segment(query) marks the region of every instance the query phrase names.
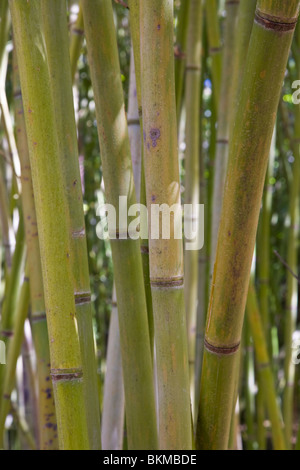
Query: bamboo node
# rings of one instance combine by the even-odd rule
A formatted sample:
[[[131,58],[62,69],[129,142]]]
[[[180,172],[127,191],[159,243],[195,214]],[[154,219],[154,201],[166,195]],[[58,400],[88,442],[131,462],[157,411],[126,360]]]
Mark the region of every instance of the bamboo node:
[[[204,343],[206,350],[214,354],[222,356],[235,354],[238,350],[240,345],[240,342],[239,342],[233,346],[229,347],[221,347],[210,344],[205,338]]]
[[[11,338],[13,335],[14,334],[13,331],[9,330],[2,330],[1,333],[2,336],[7,338]]]
[[[264,27],[266,29],[274,30],[280,32],[288,32],[294,30],[296,26],[298,18],[291,18],[289,22],[282,22],[281,18],[271,17],[270,17],[265,14],[263,15],[257,10],[255,14],[255,22],[260,25]]]
[[[92,302],[91,301],[91,293],[89,292],[76,292],[74,293],[75,301],[75,305],[80,305],[84,304]]]
[[[51,373],[52,381],[55,382],[64,381],[77,380],[82,379],[83,375],[82,369],[80,368],[73,368],[71,369],[51,369]]]
[[[32,323],[36,323],[42,321],[44,321],[46,318],[46,313],[44,312],[36,312],[35,314],[31,316],[31,321]]]
[[[183,277],[176,277],[174,278],[162,278],[150,279],[151,288],[152,287],[180,287],[184,285],[184,282]]]

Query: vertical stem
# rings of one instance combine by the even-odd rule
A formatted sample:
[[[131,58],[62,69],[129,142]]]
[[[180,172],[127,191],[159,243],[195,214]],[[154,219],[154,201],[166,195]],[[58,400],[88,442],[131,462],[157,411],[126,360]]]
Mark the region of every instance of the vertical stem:
[[[182,240],[175,238],[173,221],[178,214],[171,217],[171,228],[170,239],[163,239],[161,229],[157,240],[149,236],[150,277],[153,304],[157,365],[159,408],[159,436],[161,449],[191,449],[192,443],[187,340],[184,301],[183,270],[183,253]],[[142,94],[146,187],[150,223],[152,223],[151,208],[164,203],[169,209],[175,204],[180,207],[180,192],[174,74],[174,57],[172,52],[173,38],[173,0],[142,0],[140,4],[141,12],[141,28]]]
[[[218,0],[206,0],[205,5],[207,28],[206,28],[208,37],[209,53],[212,59],[212,73],[213,89],[215,110],[217,111],[219,107],[221,84],[222,82],[222,45],[219,25],[218,16]]]
[[[192,204],[195,209],[200,202],[200,170],[199,166],[200,154],[200,93],[202,89],[201,75],[202,55],[202,35],[203,13],[203,4],[202,0],[191,0],[189,14],[186,68],[186,91],[185,95],[186,105],[186,141],[185,164],[185,187],[184,200],[185,204]],[[198,293],[198,264],[199,252],[196,250],[186,250],[184,256],[185,286],[185,307],[187,319],[188,343],[189,353],[191,397],[193,406],[195,389],[194,385],[195,375],[196,320]],[[191,222],[199,226],[198,211],[193,211],[194,216]]]
[[[111,239],[118,308],[126,409],[126,421],[129,449],[155,449],[157,445],[157,437],[152,364],[147,316],[147,311],[139,240],[129,239],[122,226],[117,223],[117,239]],[[95,98],[98,127],[106,200],[116,209],[117,222],[119,218],[119,196],[127,196],[128,208],[136,202],[126,118],[125,113],[118,55],[111,2],[107,0],[83,0],[82,4],[90,68]]]
[[[90,444],[92,449],[99,449],[101,444],[100,411],[98,396],[96,361],[96,355],[94,345],[90,285],[85,227],[81,186],[75,118],[73,103],[71,69],[70,63],[67,21],[67,6],[65,0],[41,0],[41,8],[44,27],[50,77],[50,83],[53,101],[56,112],[56,126],[60,156],[60,162],[67,199],[69,212],[68,225],[70,240],[70,259],[71,267],[74,278],[74,293],[82,360],[83,376]]]
[[[294,398],[295,378],[295,365],[292,360],[292,348],[293,334],[296,328],[298,308],[298,283],[291,273],[287,271],[287,283],[286,308],[284,330],[285,358],[284,365],[285,387],[283,397],[283,414],[285,426],[285,432],[288,448],[291,448],[291,444],[293,421]],[[299,146],[300,132],[300,106],[295,106],[295,123],[293,144],[294,150],[293,179],[290,187],[289,208],[289,215],[290,223],[288,233],[288,238],[287,263],[293,272],[298,272],[298,255],[299,231],[300,216],[299,212],[300,184],[300,150]],[[300,73],[299,66],[296,70]]]
[[[187,39],[188,34],[189,12],[191,1],[189,0],[181,0],[180,8],[177,19],[177,32],[175,42],[175,86],[176,100],[177,120],[179,125],[180,120],[180,116],[182,104],[183,95],[184,75],[186,59]]]
[[[250,282],[247,300],[247,315],[254,343],[256,360],[260,378],[260,382],[262,386],[262,390],[264,401],[268,411],[271,423],[274,449],[277,450],[285,450],[286,446],[283,429],[283,425],[279,405],[277,400],[273,375],[264,332],[261,316],[259,311],[253,279],[251,279]]]
[[[216,148],[216,154],[214,164],[214,180],[213,199],[212,222],[211,259],[211,271],[212,273],[215,260],[219,225],[220,221],[228,159],[230,126],[233,110],[232,104],[233,92],[233,76],[234,72],[233,67],[234,62],[235,44],[236,21],[238,10],[239,2],[226,1],[225,5],[226,7],[225,31],[224,44],[223,59],[222,76],[220,92],[220,102],[218,108],[218,122]]]
[[[59,442],[61,449],[88,449],[88,438],[82,376],[82,367],[75,306],[72,269],[70,257],[71,251],[68,221],[68,209],[59,156],[59,147],[56,133],[54,104],[49,93],[51,88],[40,6],[40,2],[33,0],[26,2],[14,0],[10,3],[20,73],[26,125],[38,226],[50,346],[51,362],[51,372],[56,406]],[[48,399],[53,399],[49,394]]]
[[[104,387],[102,422],[102,446],[103,450],[122,450],[124,427],[124,391],[120,344],[120,337],[117,306],[115,288],[113,292],[112,312],[110,321],[107,354],[106,371]]]
[[[2,402],[0,410],[0,447],[3,447],[2,443],[6,417],[9,411],[10,407],[11,392],[12,392],[15,382],[16,364],[21,351],[21,348],[24,335],[24,324],[28,314],[29,302],[29,280],[25,271],[25,275],[21,289],[15,319],[13,330],[13,335],[7,350],[7,357],[3,390]]]
[[[44,391],[46,388],[53,397],[53,389],[50,377],[50,358],[49,341],[45,308],[45,304],[40,253],[39,240],[37,235],[37,224],[33,192],[30,162],[26,132],[24,114],[22,95],[19,80],[19,73],[15,48],[13,54],[14,78],[15,120],[16,126],[16,140],[21,166],[22,205],[24,217],[25,235],[27,250],[27,259],[30,282],[31,325],[37,360],[38,388],[39,418],[39,447],[44,450],[49,449],[56,449],[58,445],[55,414],[54,398],[50,401]],[[52,427],[46,424],[51,416]]]
[[[243,92],[238,107],[229,154],[229,166],[225,188],[223,205],[207,322],[197,432],[197,448],[227,448],[238,354],[252,260],[263,188],[279,97],[290,47],[299,11],[299,1],[285,2],[259,0],[248,53],[242,88]]]

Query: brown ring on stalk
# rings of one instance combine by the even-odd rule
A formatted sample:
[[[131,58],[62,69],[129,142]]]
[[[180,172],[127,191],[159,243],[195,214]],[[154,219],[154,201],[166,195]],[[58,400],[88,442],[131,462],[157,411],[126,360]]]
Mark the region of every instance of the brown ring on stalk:
[[[176,278],[154,279],[150,279],[151,288],[152,287],[179,287],[183,286],[184,282],[184,281],[182,277],[180,278]]]
[[[277,22],[275,17],[271,17],[263,16],[257,11],[256,10],[255,17],[255,21],[256,23],[261,25],[266,29],[274,30],[276,31],[287,32],[295,29],[297,22],[297,18],[291,20],[293,21],[286,23],[282,22],[278,17],[279,22],[278,20]]]
[[[90,303],[91,301],[91,293],[89,292],[78,292],[74,294],[75,300],[75,305]]]
[[[221,356],[227,355],[231,355],[238,351],[240,344],[240,342],[235,345],[231,347],[222,347],[214,346],[211,344],[205,339],[204,343],[205,345],[206,350],[214,354],[219,355],[223,355]]]
[[[53,382],[64,381],[80,379],[83,377],[82,369],[80,368],[75,368],[73,369],[51,369],[51,377]]]

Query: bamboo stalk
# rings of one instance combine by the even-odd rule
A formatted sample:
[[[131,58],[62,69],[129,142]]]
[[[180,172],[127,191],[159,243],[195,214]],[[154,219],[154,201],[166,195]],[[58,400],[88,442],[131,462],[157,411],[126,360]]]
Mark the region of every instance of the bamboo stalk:
[[[20,286],[21,277],[23,270],[25,258],[24,231],[23,217],[21,216],[17,232],[15,249],[12,260],[12,266],[10,274],[6,281],[4,299],[1,315],[1,327],[0,336],[6,347],[8,349],[13,332],[13,328],[15,320],[15,316],[18,300],[18,294]],[[0,367],[0,405],[3,397],[2,394],[4,375],[4,368]]]
[[[287,275],[286,311],[285,315],[284,332],[285,359],[284,364],[285,387],[283,397],[283,415],[285,426],[285,435],[287,444],[289,449],[291,448],[293,421],[295,380],[295,365],[292,360],[293,334],[296,328],[298,309],[298,282],[288,270]],[[288,231],[287,250],[287,263],[290,269],[297,274],[298,270],[298,255],[299,231],[300,216],[299,212],[300,174],[300,151],[299,147],[300,131],[300,109],[298,105],[295,108],[295,124],[293,140],[294,154],[293,177],[290,189],[289,206],[289,215],[290,223]],[[298,70],[298,75],[300,72],[299,67]]]
[[[130,10],[130,26],[134,59],[136,84],[138,107],[138,111],[140,123],[141,141],[141,164],[140,187],[140,191],[136,190],[136,194],[140,194],[139,199],[137,196],[137,201],[147,206],[144,163],[144,151],[142,143],[143,135],[143,118],[141,92],[141,67],[140,44],[140,4],[139,0],[129,0],[128,3]],[[153,358],[154,346],[154,327],[153,312],[152,297],[150,281],[149,254],[149,246],[148,239],[141,238],[140,245],[143,269],[145,292],[146,296],[150,342],[151,352]],[[148,222],[141,219],[141,224],[145,224]]]
[[[247,300],[247,315],[254,343],[256,361],[260,379],[262,393],[263,395],[265,404],[267,408],[271,423],[274,449],[277,450],[286,450],[286,444],[284,436],[282,417],[276,395],[274,380],[269,356],[267,346],[262,320],[258,307],[254,283],[251,278],[250,282]]]
[[[255,439],[255,426],[254,422],[255,410],[255,398],[254,391],[255,387],[254,370],[254,353],[253,342],[250,331],[249,322],[246,314],[244,324],[245,350],[244,363],[245,373],[244,373],[246,385],[245,386],[245,420],[247,428],[247,432],[246,447],[247,450],[255,450],[257,445]]]
[[[106,371],[104,387],[102,422],[102,446],[103,450],[122,450],[124,426],[124,390],[122,368],[120,344],[120,337],[117,306],[115,288],[113,294],[112,310],[110,322],[107,355]]]
[[[223,61],[220,92],[220,100],[218,108],[218,122],[216,146],[216,154],[214,162],[214,180],[213,197],[212,222],[211,259],[211,273],[213,270],[216,253],[219,226],[221,214],[225,181],[227,168],[229,147],[230,130],[230,126],[233,114],[233,108],[231,105],[233,97],[233,74],[238,72],[233,70],[236,38],[236,24],[239,2],[226,1],[225,5],[226,11],[225,29]]]
[[[209,51],[209,55],[211,56],[212,64],[211,66],[212,72],[214,103],[216,112],[218,111],[220,99],[220,94],[222,79],[222,45],[219,25],[218,16],[218,0],[206,0],[205,5],[206,19],[207,27],[206,27],[208,39]]]
[[[111,241],[118,306],[119,322],[125,395],[126,421],[128,436],[128,445],[130,449],[153,449],[157,447],[157,438],[152,367],[147,315],[147,311],[139,240],[128,239],[128,234],[122,232],[122,227],[117,225],[117,239]],[[112,2],[105,0],[83,0],[82,4],[90,68],[95,98],[105,191],[106,201],[116,209],[117,219],[119,221],[119,196],[127,196],[128,208],[136,202],[129,143],[124,106],[117,47],[113,19]]]
[[[52,423],[55,423],[55,411],[54,400],[50,401],[44,391],[46,388],[53,397],[53,388],[50,379],[50,359],[49,342],[45,306],[39,243],[37,232],[37,224],[33,192],[30,162],[25,124],[22,95],[20,85],[16,51],[14,48],[13,57],[14,79],[14,87],[16,136],[16,140],[21,166],[22,206],[24,216],[25,234],[27,249],[27,259],[30,282],[30,293],[31,313],[30,318],[33,338],[37,361],[38,389],[39,423],[39,448],[44,450],[49,449],[55,449],[58,447],[57,432],[54,428],[47,426],[48,417],[51,416]]]
[[[237,361],[253,252],[267,163],[278,103],[288,55],[299,10],[299,1],[294,1],[282,3],[275,0],[259,0],[248,53],[242,88],[243,92],[238,107],[229,154],[229,162],[217,250],[207,322],[197,432],[197,448],[226,448],[228,440]]]
[[[199,107],[200,99],[200,93],[202,89],[202,75],[201,71],[202,59],[202,36],[203,14],[203,4],[202,0],[191,0],[189,12],[188,32],[186,66],[186,91],[185,95],[186,121],[186,141],[185,164],[185,187],[184,198],[185,204],[192,204],[194,208],[200,201],[200,164],[199,160],[200,152],[200,111]],[[189,358],[190,383],[192,404],[194,409],[195,382],[196,322],[198,295],[198,264],[199,252],[196,250],[186,250],[184,256],[185,292],[185,307],[187,319]],[[193,223],[199,226],[197,211],[193,218]]]
[[[241,90],[244,68],[248,50],[249,42],[252,30],[257,0],[240,0],[239,4],[237,20],[236,32],[235,51],[233,61],[233,70],[237,72],[232,74],[233,85],[233,100],[234,106],[237,106]]]
[[[33,0],[25,3],[19,0],[13,0],[10,4],[20,74],[25,116],[38,226],[47,317],[49,333],[51,361],[51,372],[56,406],[59,444],[61,449],[81,449],[88,448],[88,437],[82,377],[82,367],[80,349],[75,312],[75,304],[73,282],[70,259],[70,237],[68,227],[68,209],[59,156],[59,147],[56,133],[54,104],[49,93],[51,88],[40,6],[40,2]]]
[[[128,111],[127,115],[128,131],[130,143],[131,154],[132,160],[132,164],[135,187],[136,195],[136,200],[140,202],[141,180],[141,173],[142,169],[141,164],[141,152],[142,148],[141,135],[140,121],[138,105],[137,93],[137,89],[134,58],[133,46],[131,50],[130,67],[129,98],[128,103]]]
[[[157,366],[159,409],[159,436],[161,449],[191,449],[192,445],[187,342],[184,301],[182,240],[175,239],[172,219],[170,239],[163,239],[161,229],[157,240],[149,236],[150,278],[153,304]],[[174,75],[174,58],[172,53],[173,33],[173,0],[155,0],[151,2],[143,0],[140,2],[141,14],[141,70],[145,167],[148,210],[151,216],[151,204],[167,204],[168,208],[175,204],[180,204],[180,193]]]
[[[76,73],[77,65],[81,50],[84,37],[84,27],[82,9],[81,5],[79,3],[79,10],[76,22],[71,27],[70,32],[71,36],[70,41],[70,54],[71,72],[72,82],[74,82],[75,75]]]
[[[176,100],[177,120],[179,125],[180,120],[180,116],[183,98],[184,77],[185,73],[185,66],[187,55],[187,41],[188,33],[189,13],[191,1],[189,0],[182,0],[180,6],[177,19],[177,29],[175,43],[175,88]]]
[[[41,6],[50,75],[50,83],[53,101],[56,112],[56,126],[60,156],[60,164],[63,176],[69,212],[70,256],[71,267],[74,278],[74,292],[77,322],[80,341],[83,373],[83,380],[85,395],[89,436],[91,449],[99,449],[101,445],[100,413],[98,395],[96,364],[96,356],[94,344],[90,285],[86,239],[79,165],[78,149],[73,100],[67,24],[67,6],[65,1],[59,0],[41,0]]]
[[[24,335],[24,324],[28,314],[29,302],[29,284],[28,271],[25,270],[25,274],[22,286],[20,292],[20,296],[15,317],[15,324],[13,330],[13,335],[7,350],[7,359],[6,364],[0,412],[0,447],[3,448],[3,436],[6,417],[10,409],[11,392],[12,392],[15,382],[14,377],[15,379],[16,366],[18,358],[20,354]]]

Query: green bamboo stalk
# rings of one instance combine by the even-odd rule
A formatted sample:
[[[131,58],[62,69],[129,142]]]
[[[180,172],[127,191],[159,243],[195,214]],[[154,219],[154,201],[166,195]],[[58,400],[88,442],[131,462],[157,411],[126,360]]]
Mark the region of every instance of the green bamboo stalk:
[[[233,99],[234,107],[237,106],[241,90],[244,68],[248,50],[249,42],[252,30],[257,0],[240,0],[237,19],[235,49],[233,64],[233,70],[237,72],[232,74],[233,86]]]
[[[187,57],[187,41],[188,33],[189,13],[191,1],[189,0],[182,0],[180,6],[177,19],[177,29],[175,43],[175,90],[176,102],[177,118],[178,126],[180,121],[180,116],[183,98],[184,76],[186,59]]]
[[[182,240],[175,238],[171,220],[170,240],[163,239],[161,229],[157,240],[149,236],[150,262],[150,276],[154,315],[159,407],[159,436],[161,449],[191,449],[192,443],[187,340],[184,301],[183,272],[183,257]],[[165,204],[169,207],[180,203],[180,190],[178,156],[174,72],[174,58],[172,53],[173,33],[173,0],[155,0],[151,2],[143,0],[140,2],[141,14],[141,70],[144,136],[145,168],[148,209],[150,213],[152,204]]]
[[[103,407],[102,418],[102,446],[103,450],[122,450],[124,427],[124,392],[120,345],[120,338],[116,297],[115,288],[113,289],[112,310],[109,331],[108,345],[107,352],[106,371],[104,387]]]
[[[11,402],[10,405],[10,410],[16,424],[18,430],[23,438],[27,444],[29,449],[32,450],[37,450],[35,441],[33,436],[30,431],[28,424],[24,418],[19,415],[18,410],[15,404]]]
[[[244,375],[246,384],[245,385],[245,420],[247,428],[247,432],[246,447],[247,450],[256,450],[255,431],[254,417],[255,415],[255,400],[254,391],[255,383],[254,374],[255,376],[254,367],[254,352],[253,343],[250,331],[249,322],[247,316],[245,317],[244,326],[245,347],[244,364],[245,371]]]
[[[0,58],[0,64],[2,64],[2,60],[3,56],[6,46],[8,38],[8,34],[10,25],[10,21],[8,5],[8,0],[1,0],[0,5]]]
[[[15,324],[13,330],[13,335],[7,350],[7,359],[6,364],[0,412],[0,447],[3,448],[3,437],[6,417],[10,409],[11,393],[15,384],[15,376],[17,360],[20,354],[24,335],[24,324],[28,314],[29,304],[29,283],[28,272],[25,268],[25,274],[22,286],[20,292],[20,296],[18,300],[18,304],[15,316]]]
[[[141,67],[140,44],[140,4],[139,0],[129,0],[128,3],[130,10],[130,26],[134,59],[137,97],[139,118],[140,120],[141,144],[143,137],[143,124],[141,90]],[[142,260],[145,290],[147,306],[151,353],[153,357],[154,345],[154,327],[153,312],[152,297],[150,281],[149,252],[149,246],[148,239],[141,238],[141,242],[140,247]],[[141,165],[140,188],[140,197],[136,199],[142,204],[147,206],[144,164],[144,150],[142,144],[141,149]],[[146,222],[140,221],[146,224]],[[138,194],[137,188],[136,193]]]
[[[229,167],[227,176],[217,250],[207,322],[197,432],[197,448],[226,448],[229,434],[237,361],[245,306],[259,213],[272,135],[280,93],[289,51],[299,11],[299,1],[283,2],[275,0],[259,0],[248,53],[242,88],[243,92],[238,107],[229,154]]]
[[[266,176],[262,201],[262,208],[259,228],[257,237],[258,239],[257,262],[258,266],[259,294],[259,302],[265,337],[267,341],[269,355],[272,357],[271,338],[271,330],[269,310],[269,297],[270,249],[270,228],[271,218],[272,196],[272,188],[269,184],[269,180],[274,163],[276,143],[276,130],[274,130],[269,159],[269,162]],[[257,410],[257,437],[260,450],[266,450],[266,431],[264,423],[266,418],[264,396],[260,377],[258,377]]]
[[[185,204],[192,204],[195,208],[200,202],[200,125],[200,111],[199,107],[200,99],[200,93],[202,89],[201,75],[202,55],[203,0],[191,0],[189,12],[188,32],[186,66],[186,88],[185,97],[186,119],[185,185],[184,199]],[[195,380],[196,319],[198,295],[198,264],[199,252],[196,250],[186,250],[184,256],[185,289],[184,293],[185,297],[185,307],[187,319],[190,383],[192,404],[194,409]],[[196,213],[193,218],[193,223],[200,224]]]
[[[209,55],[211,56],[212,64],[211,66],[212,70],[213,90],[215,110],[217,111],[219,107],[221,86],[222,80],[222,46],[219,23],[218,18],[218,0],[206,0],[205,5],[206,18],[207,28],[206,27],[207,32],[209,48]]]
[[[298,308],[298,283],[291,273],[287,271],[287,283],[286,306],[284,329],[284,338],[285,354],[284,367],[285,385],[283,397],[283,415],[285,426],[285,435],[287,444],[289,449],[291,448],[293,421],[294,399],[295,379],[295,365],[292,360],[293,334],[296,328]],[[287,263],[293,272],[297,273],[298,269],[298,255],[299,231],[300,216],[299,212],[300,182],[300,151],[299,147],[300,131],[300,106],[295,106],[295,123],[293,143],[294,153],[293,177],[290,189],[289,204],[289,221],[290,223],[288,231],[287,250]],[[299,67],[298,70],[298,75],[300,72]]]
[[[65,1],[59,0],[42,0],[41,5],[48,59],[48,64],[50,75],[50,83],[56,114],[56,126],[60,156],[60,163],[66,191],[69,213],[69,231],[71,239],[70,244],[71,249],[70,258],[71,267],[74,278],[74,290],[76,313],[81,349],[82,364],[88,426],[91,448],[95,450],[100,448],[101,442],[100,413],[98,394],[96,362],[96,356],[94,344],[90,285],[85,227],[78,153],[78,149],[73,100],[67,24],[67,6]]]
[[[272,202],[272,186],[270,186],[269,181],[272,174],[275,159],[276,147],[276,127],[274,130],[270,154],[263,195],[261,218],[258,236],[258,255],[257,259],[258,263],[259,298],[260,312],[261,314],[270,357],[272,357],[271,338],[271,329],[269,309],[269,288],[270,266],[270,231]]]
[[[33,192],[30,162],[24,116],[23,104],[16,53],[14,48],[13,55],[14,83],[14,100],[16,132],[16,140],[21,167],[22,205],[24,217],[26,245],[27,245],[27,259],[30,281],[31,325],[34,344],[37,359],[38,391],[39,420],[39,448],[43,450],[50,449],[55,449],[58,447],[57,432],[54,427],[47,426],[49,415],[54,426],[56,423],[54,400],[50,401],[47,397],[49,394],[53,396],[53,389],[50,377],[50,359],[49,342],[47,325],[40,253],[39,240],[37,234],[37,224]],[[43,391],[47,389],[50,392],[47,394]]]
[[[78,61],[80,54],[84,37],[84,27],[82,9],[81,5],[79,3],[79,10],[76,22],[71,26],[70,31],[71,36],[70,41],[70,52],[71,72],[72,82],[74,82],[77,66]]]
[[[21,82],[35,201],[38,225],[47,318],[49,332],[51,363],[51,373],[56,407],[59,443],[61,449],[84,449],[89,447],[82,377],[82,365],[75,313],[75,304],[70,255],[71,251],[68,221],[68,209],[59,156],[59,147],[56,133],[54,104],[49,93],[51,88],[40,6],[40,2],[33,0],[25,3],[19,0],[13,0],[10,4]]]
[[[33,433],[37,447],[39,448],[39,428],[38,403],[36,373],[34,362],[34,358],[35,354],[29,324],[25,324],[24,333],[24,337],[21,349],[21,356],[23,368],[22,381],[22,391],[19,387],[19,394],[22,393],[24,398],[25,412],[25,419]],[[28,268],[28,261],[27,266]]]
[[[13,327],[15,320],[15,316],[18,300],[18,294],[20,286],[21,276],[23,271],[25,256],[24,233],[24,227],[22,213],[21,216],[16,237],[16,242],[15,249],[12,260],[12,266],[10,274],[6,281],[1,317],[1,323],[0,338],[5,344],[7,350],[13,333]],[[0,367],[0,406],[2,399],[3,392],[2,394],[4,375],[4,368]]]
[[[267,408],[271,423],[272,428],[273,444],[275,450],[286,450],[286,444],[284,436],[283,425],[280,409],[277,399],[272,369],[268,352],[266,340],[261,316],[259,310],[253,278],[250,282],[247,300],[247,315],[254,343],[256,361],[263,393],[265,404]]]
[[[4,247],[5,257],[5,264],[7,272],[9,273],[11,266],[12,262],[11,257],[10,232],[11,228],[11,224],[8,206],[9,206],[7,193],[3,176],[2,171],[0,171],[0,218],[2,237],[2,243]]]
[[[136,199],[139,203],[140,199],[141,181],[141,152],[142,148],[141,135],[140,121],[138,105],[137,93],[137,89],[134,58],[133,46],[131,50],[130,67],[129,96],[128,103],[128,111],[127,115],[128,131],[129,136],[131,153],[133,173],[135,186],[136,195]]]
[[[216,253],[219,226],[221,214],[225,181],[227,168],[229,147],[230,127],[234,109],[231,105],[234,91],[233,86],[233,75],[239,71],[233,69],[234,61],[236,37],[236,24],[239,2],[226,1],[225,5],[226,11],[224,44],[222,73],[221,77],[220,100],[218,108],[218,122],[216,146],[216,154],[214,164],[214,181],[213,198],[212,221],[211,258],[211,273],[213,270]]]
[[[147,311],[139,240],[128,239],[127,230],[117,224],[117,239],[111,241],[118,306],[119,322],[125,395],[126,421],[129,449],[153,449],[157,447],[157,438],[152,367],[147,315]],[[107,0],[83,0],[82,4],[90,68],[95,98],[99,137],[105,186],[106,201],[116,209],[117,221],[119,220],[119,196],[127,196],[128,208],[136,202],[128,134],[125,113],[117,47],[113,18],[112,3]]]

